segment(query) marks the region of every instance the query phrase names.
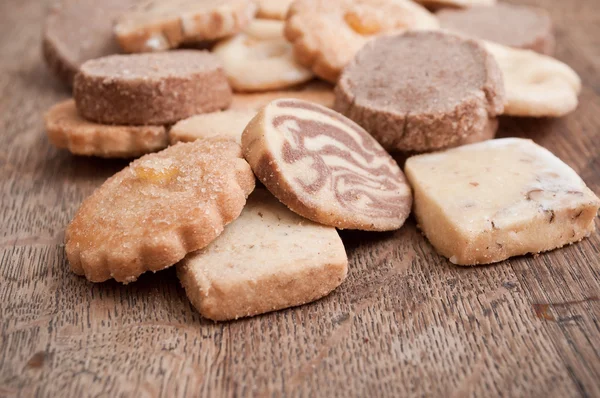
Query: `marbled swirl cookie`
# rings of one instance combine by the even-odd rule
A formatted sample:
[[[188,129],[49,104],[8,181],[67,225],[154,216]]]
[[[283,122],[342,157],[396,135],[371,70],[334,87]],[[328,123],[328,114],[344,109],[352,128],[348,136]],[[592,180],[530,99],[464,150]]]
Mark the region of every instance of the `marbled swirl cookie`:
[[[342,115],[322,106],[310,102],[292,99],[280,99],[267,104],[248,125],[242,136],[242,144],[244,155],[259,179],[276,197],[293,211],[316,222],[344,229],[354,229],[380,231],[399,229],[409,214],[412,201],[411,191],[400,168],[386,151],[362,128]]]

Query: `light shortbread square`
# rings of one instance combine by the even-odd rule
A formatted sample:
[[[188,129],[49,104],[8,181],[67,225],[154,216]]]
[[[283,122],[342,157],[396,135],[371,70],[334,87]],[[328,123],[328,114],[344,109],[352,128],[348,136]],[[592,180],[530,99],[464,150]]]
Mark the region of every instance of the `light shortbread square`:
[[[600,201],[586,185],[576,172],[546,149],[529,140],[513,138],[505,138],[469,145],[437,153],[414,156],[406,161],[405,172],[414,191],[414,210],[419,226],[438,252],[450,259],[452,263],[460,265],[486,264],[501,261],[513,256],[546,251],[579,241],[595,230],[594,221],[600,206]]]

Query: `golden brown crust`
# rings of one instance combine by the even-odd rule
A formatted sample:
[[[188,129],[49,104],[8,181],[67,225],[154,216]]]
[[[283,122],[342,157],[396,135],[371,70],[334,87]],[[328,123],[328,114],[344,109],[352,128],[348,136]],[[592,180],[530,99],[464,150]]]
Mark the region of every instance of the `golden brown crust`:
[[[247,197],[254,187],[254,177],[249,166],[241,157],[241,151],[238,145],[230,141],[214,140],[201,140],[193,143],[181,143],[155,154],[147,155],[133,162],[126,168],[109,179],[88,198],[83,203],[66,231],[66,252],[72,271],[94,282],[101,282],[111,278],[124,283],[132,282],[142,273],[148,271],[158,271],[173,265],[188,253],[206,246],[219,235],[227,224],[239,216]]]
[[[236,34],[250,22],[256,12],[256,5],[250,0],[172,0],[167,2],[144,1],[139,3],[134,9],[120,17],[115,25],[114,32],[123,50],[130,53],[161,51],[176,48],[185,43],[216,40]]]
[[[47,111],[44,118],[47,135],[52,144],[59,148],[64,148],[77,155],[90,156],[96,156],[108,158],[131,158],[158,151],[168,146],[168,138],[165,126],[133,126],[103,125],[88,121],[80,117],[77,112],[74,100],[70,99],[56,104]]]
[[[196,114],[210,112],[226,108],[231,102],[231,88],[217,58],[206,51],[180,50],[171,52],[122,55],[115,55],[85,62],[76,76],[73,93],[79,113],[86,119],[107,124],[141,125],[152,124],[170,124]]]

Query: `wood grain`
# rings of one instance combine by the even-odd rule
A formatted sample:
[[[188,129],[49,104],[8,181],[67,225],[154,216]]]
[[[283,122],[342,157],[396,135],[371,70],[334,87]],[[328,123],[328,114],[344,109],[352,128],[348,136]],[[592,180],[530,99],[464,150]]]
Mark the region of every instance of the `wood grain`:
[[[40,58],[40,32],[45,8],[40,1],[0,1],[0,331],[0,396],[282,396],[524,396],[541,397],[600,396],[600,235],[598,231],[582,243],[546,254],[512,259],[500,264],[469,269],[455,267],[439,256],[416,230],[413,220],[396,233],[342,233],[351,263],[347,281],[329,297],[309,305],[234,322],[216,324],[202,319],[191,307],[172,270],[145,276],[127,287],[115,283],[91,284],[69,272],[62,242],[64,228],[84,198],[126,163],[76,158],[51,147],[41,126],[44,109],[70,94],[47,72]],[[580,107],[574,114],[558,120],[502,119],[500,135],[530,137],[552,151],[576,169],[594,191],[600,193],[600,13],[596,0],[528,0],[549,9],[557,25],[557,57],[573,66],[585,81]]]

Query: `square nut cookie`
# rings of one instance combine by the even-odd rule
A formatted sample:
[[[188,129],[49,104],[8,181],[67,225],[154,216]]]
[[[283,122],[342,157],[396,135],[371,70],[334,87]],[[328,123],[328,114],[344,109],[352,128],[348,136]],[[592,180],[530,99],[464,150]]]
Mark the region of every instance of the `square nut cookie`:
[[[437,153],[415,156],[407,160],[405,170],[408,179],[414,191],[414,210],[419,226],[436,250],[457,265],[487,264],[501,261],[513,256],[546,251],[579,241],[595,230],[594,222],[600,205],[600,201],[573,170],[550,152],[530,140],[507,138],[469,145]]]

